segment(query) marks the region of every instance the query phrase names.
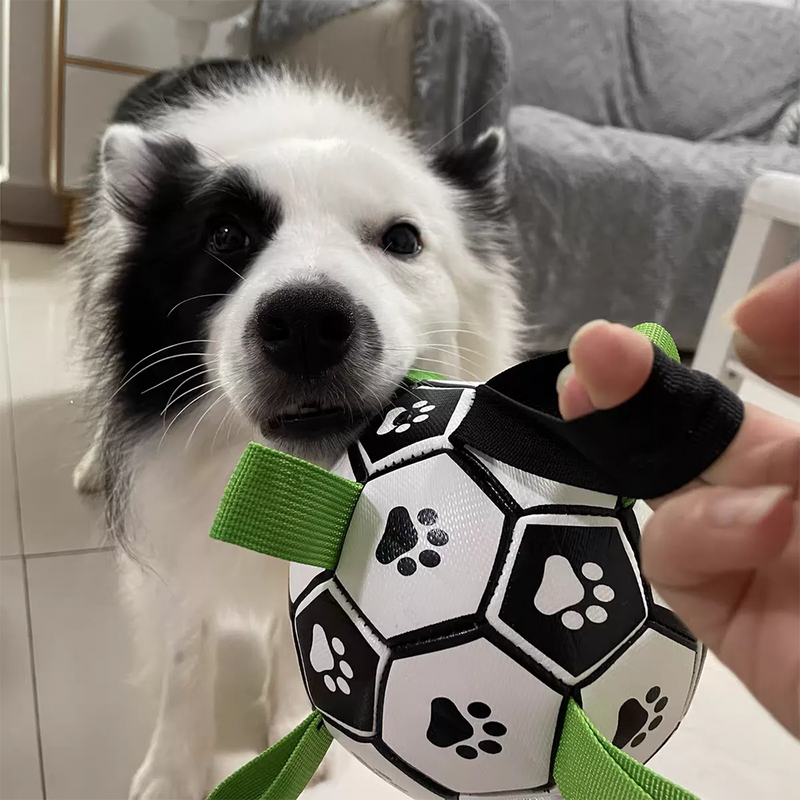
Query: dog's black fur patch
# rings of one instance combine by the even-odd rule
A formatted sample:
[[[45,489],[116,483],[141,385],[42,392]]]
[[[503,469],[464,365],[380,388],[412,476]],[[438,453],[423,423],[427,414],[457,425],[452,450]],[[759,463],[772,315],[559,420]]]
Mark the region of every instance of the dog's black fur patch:
[[[509,255],[514,239],[514,231],[507,188],[507,163],[504,133],[500,130],[490,130],[473,143],[443,148],[434,155],[432,165],[435,171],[454,187],[462,191],[461,211],[470,228],[465,231],[470,248],[481,258],[491,260],[492,255],[498,253]]]
[[[208,373],[201,369],[201,352],[207,351],[207,343],[195,341],[209,338],[206,323],[209,311],[242,279],[255,256],[264,249],[283,221],[280,200],[256,187],[244,170],[231,167],[214,174],[203,169],[191,144],[184,140],[151,143],[151,151],[155,156],[151,168],[158,171],[146,179],[155,188],[143,204],[122,196],[115,199],[135,224],[135,236],[123,258],[124,265],[110,289],[108,300],[115,313],[109,321],[123,387],[116,398],[125,418],[139,423],[159,418],[174,392],[172,410],[175,414],[205,388]],[[249,237],[249,246],[240,252],[226,256],[216,256],[209,251],[208,239],[217,224],[232,218]],[[180,380],[172,377],[180,373],[189,378],[176,392]]]
[[[259,57],[252,60],[216,59],[202,62],[186,67],[159,71],[136,85],[121,99],[112,116],[111,122],[124,122],[136,124],[143,124],[171,109],[189,108],[201,97],[212,97],[225,92],[250,85],[272,68],[272,63],[267,57]]]

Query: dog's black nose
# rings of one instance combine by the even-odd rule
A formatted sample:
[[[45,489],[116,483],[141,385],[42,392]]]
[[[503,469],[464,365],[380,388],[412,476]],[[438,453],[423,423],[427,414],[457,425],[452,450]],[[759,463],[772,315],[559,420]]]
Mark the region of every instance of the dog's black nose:
[[[256,328],[264,351],[271,362],[282,371],[295,375],[306,376],[318,375],[341,362],[350,347],[356,325],[357,310],[352,300],[344,291],[326,286],[307,286],[282,289],[266,298],[256,314]]]

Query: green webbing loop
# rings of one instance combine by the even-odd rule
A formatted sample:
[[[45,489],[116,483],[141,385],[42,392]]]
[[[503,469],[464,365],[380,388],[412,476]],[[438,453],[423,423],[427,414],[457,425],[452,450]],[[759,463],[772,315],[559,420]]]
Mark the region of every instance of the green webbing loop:
[[[680,363],[680,356],[676,345],[673,339],[667,330],[662,326],[653,322],[646,322],[636,325],[633,329],[645,335],[652,343],[658,347],[673,360]]]
[[[680,362],[680,356],[676,345],[673,339],[667,330],[662,326],[657,323],[651,322],[646,322],[634,326],[633,330],[638,331],[648,338],[654,345],[658,347],[668,356],[675,361]],[[636,501],[634,498],[622,498],[622,503],[623,507],[628,508],[634,505]]]
[[[285,560],[330,569],[335,569],[352,513],[362,488],[361,484],[342,478],[312,464],[251,442],[241,458],[226,488],[211,529],[211,537]]]
[[[333,740],[324,725],[320,712],[314,711],[301,724],[273,746],[243,766],[221,783],[209,796],[208,800],[296,800],[313,776]]]
[[[412,369],[407,374],[407,380],[411,383],[418,383],[427,380],[445,380],[444,376],[434,372]]]
[[[569,700],[554,765],[554,779],[564,800],[697,800],[696,796],[661,777],[614,746],[600,734],[574,700]]]

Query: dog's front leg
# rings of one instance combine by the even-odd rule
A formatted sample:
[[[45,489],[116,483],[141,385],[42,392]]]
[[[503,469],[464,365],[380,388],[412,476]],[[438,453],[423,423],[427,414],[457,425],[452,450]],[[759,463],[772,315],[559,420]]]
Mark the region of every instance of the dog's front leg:
[[[214,692],[216,672],[216,635],[212,623],[207,620],[198,620],[190,625],[170,643],[163,680],[158,718],[146,757],[133,779],[130,792],[131,800],[198,800],[205,797],[215,742]]]

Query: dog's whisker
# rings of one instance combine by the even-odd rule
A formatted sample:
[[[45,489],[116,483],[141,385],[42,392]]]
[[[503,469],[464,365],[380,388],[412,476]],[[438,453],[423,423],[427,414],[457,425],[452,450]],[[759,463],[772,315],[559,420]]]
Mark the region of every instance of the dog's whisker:
[[[448,333],[469,335],[481,338],[487,341],[491,341],[491,338],[485,334],[475,331],[457,328],[451,328],[447,329],[441,329],[430,331],[423,331],[422,336],[432,336],[437,334]]]
[[[222,388],[218,385],[213,387],[187,403],[174,417],[167,426],[160,440],[156,451],[160,453],[160,449],[170,429],[184,412],[194,404],[203,398],[215,391],[220,391]]]
[[[172,405],[183,397],[193,393],[205,387],[213,384],[218,387],[221,387],[220,381],[216,380],[207,381],[198,385],[190,387],[190,388],[183,392],[168,403],[160,413],[162,417],[166,418],[166,414],[171,405]]]
[[[170,382],[190,372],[206,370],[207,368],[206,364],[199,364],[191,367],[167,378],[152,386],[142,391],[141,394],[144,394],[154,390],[165,384]]]
[[[142,358],[133,365],[127,371],[122,377],[122,381],[141,364],[154,356],[167,350],[189,344],[204,343],[213,343],[214,340],[208,339],[191,339],[168,345],[150,353],[146,356]]]
[[[481,378],[473,372],[463,367],[459,368],[459,366],[450,361],[420,356],[418,360],[433,363],[439,364],[464,373],[473,379],[480,382]],[[445,376],[454,379],[454,375],[450,374]]]
[[[245,282],[245,278],[238,272],[232,267],[216,255],[208,250],[204,248],[205,253],[213,258],[228,269],[234,274],[243,282]]]
[[[197,295],[193,297],[187,298],[179,302],[173,306],[171,310],[166,314],[167,318],[180,306],[184,304],[192,301],[201,299],[205,298],[218,297],[228,297],[227,293],[212,293],[206,294]]]
[[[421,342],[419,346],[420,348],[429,347],[436,347],[441,349],[446,348],[453,351],[458,354],[463,353],[468,353],[482,357],[486,357],[486,353],[473,348],[469,348],[454,344],[450,344],[438,342]]]
[[[197,380],[201,380],[207,375],[203,373],[210,374],[203,364],[204,369],[196,374],[192,375],[185,379],[173,389],[168,399],[164,410],[168,408],[176,394],[180,391],[181,388],[191,381]]]
[[[109,397],[100,409],[100,413],[104,412],[119,392],[133,380],[147,370],[161,363],[178,358],[187,357],[205,357],[212,361],[217,360],[214,358],[209,358],[205,353],[199,352],[184,353],[167,356],[143,367],[137,372],[122,383]]]
[[[429,153],[444,141],[459,130],[478,114],[499,97],[505,90],[505,86],[503,86],[474,111],[470,114],[451,130],[427,148],[424,153]]]
[[[458,358],[458,362],[465,362],[479,369],[483,368],[483,365],[463,355],[459,352],[453,352],[445,348],[434,345],[427,345],[426,349],[436,350],[448,355],[451,355]],[[425,356],[421,354],[420,358],[425,358]]]
[[[212,440],[211,449],[211,457],[213,457],[216,442],[219,435],[226,422],[234,410],[234,406],[230,404],[228,409],[219,424]]]
[[[200,417],[193,428],[189,436],[183,450],[188,451],[192,438],[205,417],[212,411],[214,407],[226,397],[224,391],[209,407]]]

